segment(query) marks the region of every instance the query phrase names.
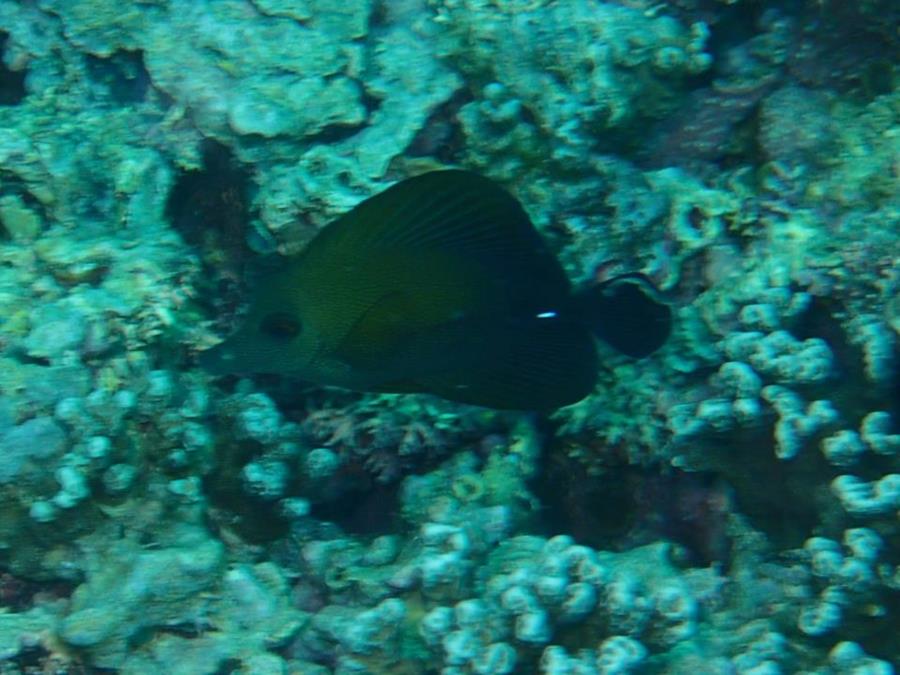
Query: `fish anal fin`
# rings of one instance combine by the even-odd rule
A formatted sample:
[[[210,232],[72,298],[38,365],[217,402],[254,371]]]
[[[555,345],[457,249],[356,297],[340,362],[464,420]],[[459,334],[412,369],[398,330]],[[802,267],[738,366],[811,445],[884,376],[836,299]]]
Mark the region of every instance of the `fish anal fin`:
[[[372,387],[373,391],[388,393],[423,393],[426,391],[421,384],[413,380],[405,379],[401,380],[394,380],[378,384]]]
[[[550,410],[576,402],[591,392],[597,379],[597,355],[592,336],[584,327],[566,321],[533,319],[509,323],[504,329],[487,332],[479,343],[478,352],[468,363],[460,367],[428,375],[417,381],[422,389],[451,400],[499,409],[528,410]]]

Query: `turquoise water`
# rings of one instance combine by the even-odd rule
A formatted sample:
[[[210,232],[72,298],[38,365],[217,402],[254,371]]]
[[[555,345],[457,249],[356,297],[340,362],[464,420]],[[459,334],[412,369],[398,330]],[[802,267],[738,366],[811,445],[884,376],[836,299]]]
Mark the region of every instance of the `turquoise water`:
[[[756,2],[752,0],[143,0],[0,0],[0,673],[340,674],[893,673],[900,656],[900,122],[898,7],[892,0]],[[574,285],[587,286],[639,271],[674,315],[673,332],[661,350],[634,360],[598,342],[599,377],[593,394],[550,413],[505,411],[458,404],[426,393],[364,393],[303,382],[287,373],[216,376],[199,367],[197,356],[234,332],[259,284],[340,215],[399,181],[445,167],[486,175],[517,198]],[[320,302],[346,307],[323,289]]]

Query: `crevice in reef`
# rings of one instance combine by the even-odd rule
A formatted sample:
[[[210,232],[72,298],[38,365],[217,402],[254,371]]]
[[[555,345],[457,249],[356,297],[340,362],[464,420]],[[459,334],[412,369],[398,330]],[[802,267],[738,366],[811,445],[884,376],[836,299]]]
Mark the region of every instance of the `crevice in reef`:
[[[367,537],[394,533],[397,529],[396,514],[400,507],[398,493],[399,483],[389,485],[370,485],[358,491],[352,491],[331,502],[324,502],[314,505],[311,512],[312,517],[318,520],[335,523],[346,533]]]
[[[0,30],[0,105],[8,106],[17,105],[23,101],[27,93],[25,86],[26,71],[22,70],[14,70],[9,68],[6,64],[5,59],[6,44],[9,38],[9,34]]]
[[[190,245],[201,247],[217,245],[228,250],[239,249],[246,246],[243,240],[247,224],[250,181],[249,172],[239,165],[228,147],[216,141],[209,140],[204,142],[202,150],[203,164],[201,169],[182,172],[176,179],[166,202],[165,211],[167,217],[173,226]]]
[[[250,172],[237,161],[230,148],[216,141],[206,140],[202,149],[203,165],[200,169],[184,171],[178,175],[166,201],[165,210],[166,217],[187,243],[198,251],[204,270],[203,279],[198,282],[198,301],[217,316],[226,318],[234,313],[239,298],[245,267],[251,252],[247,242],[250,213],[249,207],[252,185]]]
[[[625,550],[662,538],[678,544],[686,564],[704,566],[716,562],[728,566],[731,554],[731,544],[727,531],[727,521],[732,505],[731,491],[727,484],[713,473],[685,472],[670,468],[611,467],[603,476],[590,475],[582,464],[555,451],[548,456],[531,487],[545,508],[541,524],[548,535],[568,534],[582,544],[604,550]]]

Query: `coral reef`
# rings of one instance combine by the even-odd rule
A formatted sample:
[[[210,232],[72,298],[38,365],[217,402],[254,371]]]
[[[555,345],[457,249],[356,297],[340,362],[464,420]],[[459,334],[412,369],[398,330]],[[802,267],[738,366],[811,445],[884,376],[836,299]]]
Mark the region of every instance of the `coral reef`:
[[[900,262],[900,47],[897,3],[886,0],[759,3],[748,0],[392,0],[343,4],[326,0],[39,0],[0,3],[0,673],[444,673],[743,673],[890,674],[900,660]],[[244,293],[282,254],[296,251],[332,218],[399,178],[448,164],[486,173],[516,193],[576,284],[602,281],[625,269],[643,271],[675,309],[675,330],[662,351],[636,362],[602,347],[600,385],[589,398],[548,415],[480,410],[419,395],[366,394],[310,387],[288,377],[214,378],[196,366],[196,354],[218,340],[241,315]]]

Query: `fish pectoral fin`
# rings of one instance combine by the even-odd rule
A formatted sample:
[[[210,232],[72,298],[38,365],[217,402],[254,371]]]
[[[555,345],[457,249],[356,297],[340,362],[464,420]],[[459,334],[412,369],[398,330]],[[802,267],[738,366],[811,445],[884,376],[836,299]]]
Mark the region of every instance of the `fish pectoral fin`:
[[[396,354],[399,345],[408,339],[410,318],[414,310],[412,299],[404,291],[391,291],[381,296],[364,311],[359,316],[335,347],[334,356],[356,370],[384,369],[391,355]]]
[[[451,400],[499,409],[524,410],[550,410],[576,402],[590,393],[595,385],[598,369],[596,349],[591,334],[584,327],[564,321],[535,319],[509,324],[502,329],[487,334],[472,347],[478,353],[464,366],[427,375],[416,380],[421,389]]]

